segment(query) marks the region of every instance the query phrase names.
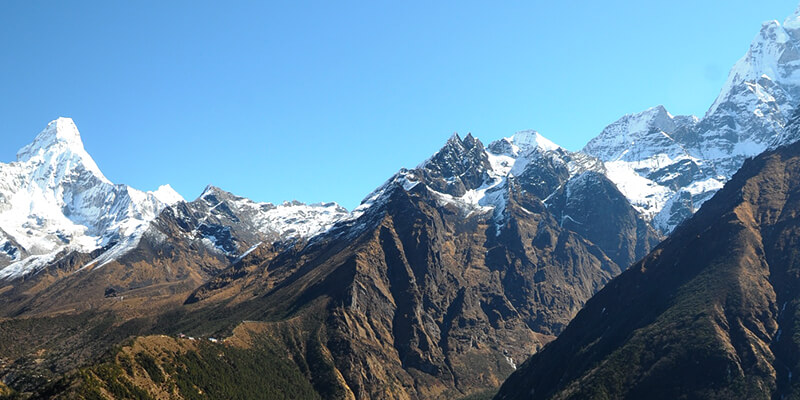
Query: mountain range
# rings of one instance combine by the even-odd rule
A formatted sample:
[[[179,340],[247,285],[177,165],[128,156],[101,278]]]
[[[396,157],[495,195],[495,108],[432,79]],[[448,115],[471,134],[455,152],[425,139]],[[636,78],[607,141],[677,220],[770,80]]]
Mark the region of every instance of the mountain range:
[[[664,398],[748,399],[795,398],[800,387],[795,378],[800,367],[798,332],[798,243],[800,199],[800,143],[793,143],[749,159],[727,184],[694,215],[651,253],[610,283],[587,303],[559,338],[524,364],[504,384],[496,399]],[[800,126],[790,126],[788,131],[796,134]]]
[[[765,22],[745,56],[734,66],[722,91],[704,117],[673,116],[661,106],[620,118],[577,152],[568,151],[533,131],[523,131],[485,145],[472,135],[450,137],[439,151],[413,169],[401,169],[350,212],[334,203],[258,203],[209,185],[194,201],[186,201],[166,184],[152,193],[109,182],[86,150],[71,118],[55,119],[17,154],[17,161],[0,165],[0,319],[0,378],[11,394],[36,398],[193,398],[217,395],[250,398],[256,389],[287,397],[421,399],[487,397],[510,375],[498,398],[624,397],[663,392],[665,396],[767,396],[793,393],[791,375],[796,362],[789,332],[791,319],[777,303],[792,304],[790,281],[771,276],[792,276],[795,173],[799,116],[793,113],[800,100],[800,10],[782,22]],[[268,360],[281,372],[263,371],[260,390],[249,373],[260,371],[257,360]]]

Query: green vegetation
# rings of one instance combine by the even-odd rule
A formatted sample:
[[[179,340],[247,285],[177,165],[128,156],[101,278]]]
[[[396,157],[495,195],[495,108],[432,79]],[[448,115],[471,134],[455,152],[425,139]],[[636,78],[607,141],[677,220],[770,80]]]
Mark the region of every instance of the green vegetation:
[[[72,391],[73,397],[94,400],[106,399],[110,394],[114,399],[153,400],[158,393],[189,400],[211,399],[321,399],[307,378],[292,361],[265,343],[258,347],[245,349],[219,344],[199,342],[194,349],[183,352],[177,352],[165,349],[153,349],[156,353],[161,352],[161,356],[155,357],[151,353],[139,351],[132,357],[122,348],[113,360],[79,371],[77,389]]]
[[[176,355],[174,360],[175,370],[173,378],[181,395],[186,399],[226,398],[231,399],[320,399],[307,379],[292,362],[266,348],[250,349],[242,349],[221,345],[203,344],[198,351],[191,351],[181,355]]]
[[[90,369],[84,369],[80,373],[83,383],[80,388],[78,394],[82,399],[99,400],[106,399],[102,390],[104,390],[117,399],[146,400],[150,400],[155,399],[144,390],[135,386],[124,374],[124,370],[120,366],[110,363],[106,363],[94,367]]]
[[[148,354],[140,352],[135,355],[135,359],[137,363],[143,367],[152,381],[158,384],[166,382],[164,375],[153,357]]]

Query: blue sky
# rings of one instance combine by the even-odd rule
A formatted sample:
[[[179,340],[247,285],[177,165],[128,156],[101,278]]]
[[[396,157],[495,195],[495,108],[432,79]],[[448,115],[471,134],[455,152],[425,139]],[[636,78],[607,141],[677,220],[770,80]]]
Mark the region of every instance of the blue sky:
[[[67,2],[11,0],[0,3],[0,161],[8,161],[51,120],[62,115],[75,119],[87,149],[110,180],[150,191],[167,182],[191,200],[209,183],[260,201],[336,201],[350,208],[401,167],[413,167],[436,151],[453,132],[472,133],[486,143],[524,129],[534,129],[568,149],[577,150],[617,117],[663,103],[674,114],[703,114],[714,99],[734,62],[744,54],[763,20],[782,19],[796,9],[798,0],[633,2],[629,1],[429,2],[325,2],[207,1]]]

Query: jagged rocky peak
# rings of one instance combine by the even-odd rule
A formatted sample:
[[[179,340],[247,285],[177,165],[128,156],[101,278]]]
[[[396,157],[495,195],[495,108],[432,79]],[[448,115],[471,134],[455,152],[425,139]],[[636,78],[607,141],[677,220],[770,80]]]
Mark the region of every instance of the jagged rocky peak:
[[[212,206],[217,204],[221,201],[235,201],[244,199],[243,197],[237,196],[216,186],[212,185],[207,185],[206,187],[198,198],[197,201],[201,200],[208,203]]]
[[[286,201],[279,205],[263,202],[257,202],[231,193],[210,184],[197,199],[189,205],[202,217],[206,224],[215,224],[221,227],[227,226],[239,231],[243,236],[257,237],[264,241],[271,242],[297,238],[307,239],[327,230],[337,222],[349,216],[348,210],[334,202],[307,204],[295,200]]]
[[[417,168],[429,186],[439,192],[455,196],[463,196],[468,190],[477,189],[486,181],[491,166],[483,144],[470,133],[462,140],[458,134],[454,133],[442,148],[429,159],[424,162]]]

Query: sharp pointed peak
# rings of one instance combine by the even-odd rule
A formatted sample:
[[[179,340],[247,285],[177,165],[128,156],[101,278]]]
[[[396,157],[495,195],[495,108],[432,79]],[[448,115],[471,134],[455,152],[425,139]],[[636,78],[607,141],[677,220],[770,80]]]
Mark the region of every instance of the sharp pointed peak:
[[[453,133],[448,139],[446,143],[458,144],[462,144],[462,140],[460,136],[457,132],[453,132]]]
[[[245,198],[237,195],[213,185],[209,184],[204,190],[197,200],[205,200],[209,197],[213,196],[216,200],[214,201],[235,201],[247,198]]]
[[[649,110],[658,114],[668,114],[669,116],[669,113],[665,107],[665,106],[662,105],[660,104],[658,105],[649,109]]]
[[[22,148],[17,154],[18,161],[24,161],[41,152],[47,151],[55,147],[65,147],[76,153],[83,153],[85,152],[82,140],[79,132],[72,118],[60,117],[50,121],[44,129],[38,133],[33,142]]]
[[[446,143],[444,147],[451,146],[456,146],[456,147],[469,149],[473,147],[477,143],[481,143],[479,139],[475,138],[470,132],[462,139],[460,135],[455,131],[449,138]]]
[[[68,168],[74,168],[79,165],[107,184],[112,184],[102,173],[90,155],[86,152],[79,132],[72,118],[60,117],[49,122],[45,128],[37,134],[33,141],[17,152],[17,162],[27,162],[33,159],[46,162],[47,165]]]
[[[470,133],[468,133],[466,137],[463,139],[462,143],[465,147],[469,148],[473,148],[474,146],[479,145],[482,147],[482,144],[480,140],[475,137]]]
[[[203,198],[209,195],[217,194],[222,193],[228,193],[218,187],[211,184],[208,184],[203,191],[199,197],[199,198]]]

